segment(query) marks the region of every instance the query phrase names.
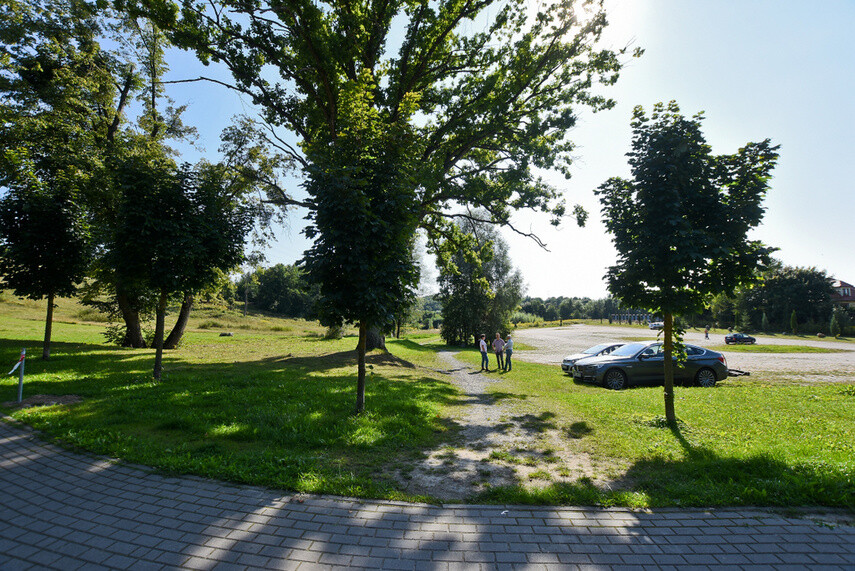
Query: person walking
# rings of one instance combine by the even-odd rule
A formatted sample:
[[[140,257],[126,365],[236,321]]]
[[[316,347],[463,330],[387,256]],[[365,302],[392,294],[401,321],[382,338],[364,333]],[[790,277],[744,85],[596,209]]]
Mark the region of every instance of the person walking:
[[[708,324],[705,328],[705,339],[709,339],[709,335],[710,327]]]
[[[504,369],[504,360],[503,356],[504,348],[504,342],[501,337],[500,333],[497,332],[495,338],[492,343],[492,347],[496,355],[498,365],[498,369]]]
[[[485,371],[489,372],[488,364],[489,365],[487,342],[486,344],[486,334],[481,334],[479,345],[479,347],[482,357],[481,367],[481,371]]]
[[[506,341],[504,345],[505,357],[505,371],[511,371],[512,367],[511,359],[513,351],[513,341],[511,335],[507,335]]]

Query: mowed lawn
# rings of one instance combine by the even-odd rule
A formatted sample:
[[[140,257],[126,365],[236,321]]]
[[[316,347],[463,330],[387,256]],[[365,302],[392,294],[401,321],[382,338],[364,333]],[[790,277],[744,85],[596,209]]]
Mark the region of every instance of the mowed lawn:
[[[399,492],[390,475],[427,449],[436,446],[448,428],[445,410],[457,401],[457,391],[430,367],[434,354],[411,342],[390,343],[391,354],[374,353],[369,356],[369,380],[366,391],[367,413],[357,417],[351,414],[355,404],[356,376],[355,337],[324,341],[321,326],[299,320],[260,319],[200,312],[194,322],[209,329],[190,329],[179,350],[165,352],[165,374],[161,383],[151,382],[154,350],[129,350],[104,344],[104,324],[74,323],[65,315],[55,324],[52,357],[47,363],[41,360],[42,323],[35,312],[4,302],[0,307],[0,356],[12,367],[22,346],[29,349],[23,398],[39,394],[81,396],[83,401],[71,405],[17,409],[5,407],[4,412],[69,445],[169,471],[304,491],[366,497],[415,499]],[[5,375],[0,382],[0,403],[17,399],[17,378]],[[242,325],[245,329],[229,329],[230,321]],[[234,337],[220,337],[221,331],[233,331]]]
[[[546,427],[561,430],[577,451],[588,453],[612,481],[607,491],[582,480],[574,485],[556,484],[543,487],[494,490],[485,494],[482,500],[564,504],[570,498],[588,498],[599,503],[637,506],[710,505],[819,505],[855,507],[855,440],[852,428],[855,424],[855,384],[786,385],[729,378],[710,390],[692,386],[676,386],[675,407],[679,423],[675,429],[665,424],[662,386],[638,387],[615,391],[574,381],[557,367],[523,362],[519,354],[512,373],[497,375],[501,380],[490,387],[499,398],[514,402],[518,412],[539,415]],[[476,366],[481,356],[473,350],[458,357]]]
[[[184,473],[300,491],[363,497],[436,501],[406,493],[406,474],[425,454],[455,436],[454,415],[462,397],[437,364],[438,337],[417,335],[388,342],[389,353],[371,353],[365,415],[352,416],[356,385],[355,337],[327,341],[317,323],[235,313],[210,307],[196,312],[181,348],[166,353],[164,381],[152,383],[153,350],[126,350],[104,344],[104,323],[91,322],[92,314],[65,300],[58,311],[51,361],[40,361],[43,303],[18,301],[7,294],[0,303],[0,366],[11,368],[22,346],[29,349],[24,394],[77,395],[83,399],[77,404],[20,409],[5,406],[2,412],[33,426],[62,443],[173,473]],[[680,424],[675,430],[663,424],[662,387],[645,387],[616,392],[573,382],[555,366],[530,364],[517,359],[512,373],[495,376],[491,389],[498,398],[566,436],[567,447],[589,456],[608,485],[598,486],[585,478],[572,483],[530,483],[488,490],[470,501],[488,502],[657,506],[766,505],[783,506],[820,505],[855,508],[855,384],[799,386],[730,379],[711,389],[678,386],[675,401]],[[17,387],[15,376],[0,378],[0,402],[15,400]],[[479,353],[465,349],[457,357],[478,367]]]

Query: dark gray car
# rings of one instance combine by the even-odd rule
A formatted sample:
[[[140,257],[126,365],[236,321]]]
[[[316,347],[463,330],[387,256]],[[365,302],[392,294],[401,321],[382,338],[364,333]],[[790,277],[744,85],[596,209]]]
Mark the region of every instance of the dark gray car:
[[[610,355],[585,358],[576,362],[573,367],[573,378],[585,382],[593,382],[617,390],[624,388],[630,384],[650,384],[664,381],[664,348],[661,342],[639,342],[625,345],[615,350]],[[723,354],[693,345],[686,345],[687,361],[681,365],[675,361],[675,381],[684,382],[693,382],[703,387],[711,387],[728,376],[728,368]]]

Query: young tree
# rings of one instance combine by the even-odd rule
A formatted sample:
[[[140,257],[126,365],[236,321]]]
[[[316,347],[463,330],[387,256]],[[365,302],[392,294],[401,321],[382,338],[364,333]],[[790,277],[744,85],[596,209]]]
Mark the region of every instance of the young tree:
[[[748,144],[733,155],[713,155],[701,132],[701,114],[689,119],[682,116],[676,103],[656,104],[649,118],[640,106],[634,110],[632,151],[628,154],[633,179],[611,178],[595,192],[600,197],[603,219],[618,252],[618,261],[606,274],[610,292],[627,304],[664,314],[664,395],[666,418],[669,423],[675,423],[673,380],[674,340],[682,341],[673,325],[673,315],[701,311],[706,300],[714,294],[731,293],[738,285],[754,279],[757,267],[768,261],[769,248],[747,238],[747,232],[759,224],[764,212],[762,202],[768,187],[768,179],[777,159],[777,147],[766,141]]]
[[[89,261],[89,249],[87,225],[80,209],[73,198],[62,193],[30,191],[20,192],[16,189],[0,200],[0,277],[4,285],[13,289],[15,295],[38,299],[47,298],[47,307],[42,358],[46,361],[50,356],[53,311],[56,296],[71,296],[75,291],[75,284],[83,280]]]
[[[835,310],[832,315],[829,326],[829,333],[832,337],[836,337],[841,335],[842,331],[841,322],[838,310]]]
[[[410,297],[415,278],[411,247],[417,228],[426,229],[432,248],[448,235],[461,206],[483,208],[488,222],[510,225],[510,212],[524,208],[547,211],[559,218],[565,212],[557,190],[542,182],[537,169],[558,169],[567,174],[573,145],[565,136],[576,120],[575,106],[609,109],[614,102],[592,93],[594,83],[614,84],[620,69],[619,53],[594,48],[607,21],[600,2],[561,1],[547,4],[534,16],[525,0],[386,2],[367,1],[355,4],[297,1],[285,6],[278,2],[129,0],[124,5],[158,19],[176,44],[195,50],[203,62],[224,62],[235,78],[232,87],[251,96],[271,125],[289,129],[298,138],[289,155],[301,168],[311,198],[308,236],[316,241],[304,259],[310,278],[320,284],[322,316],[328,322],[352,321],[359,324],[357,411],[363,408],[364,364],[363,330],[388,323]]]

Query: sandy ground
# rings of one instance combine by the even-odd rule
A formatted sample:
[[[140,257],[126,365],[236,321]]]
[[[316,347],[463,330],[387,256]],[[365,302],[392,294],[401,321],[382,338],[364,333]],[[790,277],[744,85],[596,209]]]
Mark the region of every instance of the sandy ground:
[[[833,353],[747,353],[723,349],[729,368],[751,372],[749,379],[761,381],[794,382],[855,382],[855,344],[842,342],[807,338],[796,340],[775,338],[756,334],[757,346],[772,345],[804,345],[845,351]],[[534,348],[530,350],[517,350],[514,355],[521,360],[559,366],[564,356],[578,352],[596,344],[609,341],[627,341],[656,340],[658,332],[639,327],[603,326],[578,324],[566,327],[518,330],[515,337],[517,341]],[[711,334],[710,339],[706,340],[703,333],[690,332],[685,335],[685,342],[703,347],[724,345],[724,335]]]

